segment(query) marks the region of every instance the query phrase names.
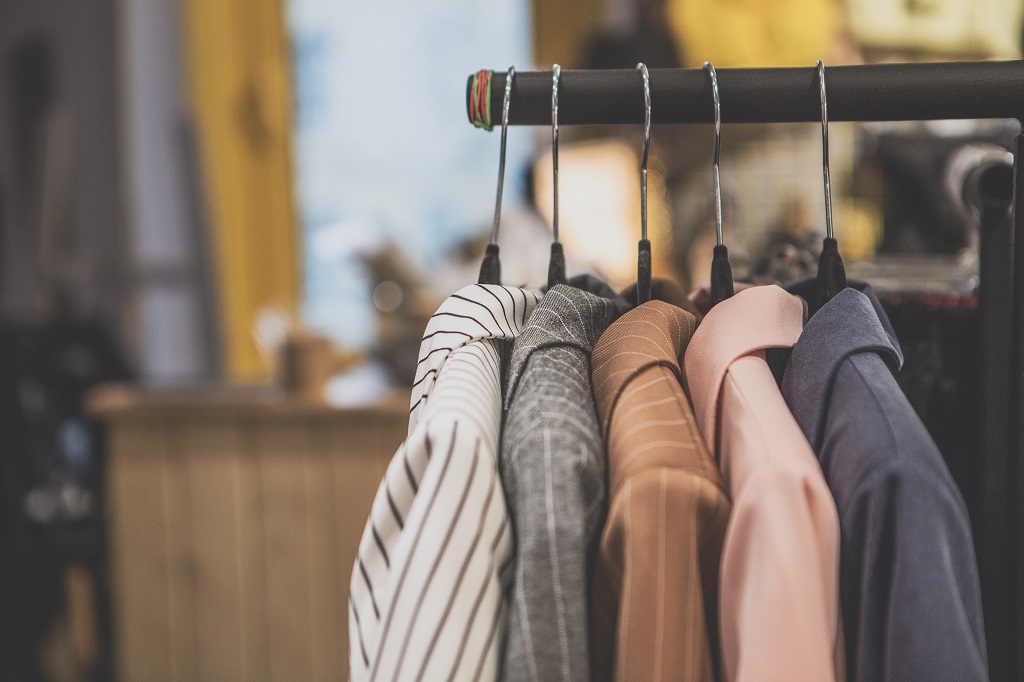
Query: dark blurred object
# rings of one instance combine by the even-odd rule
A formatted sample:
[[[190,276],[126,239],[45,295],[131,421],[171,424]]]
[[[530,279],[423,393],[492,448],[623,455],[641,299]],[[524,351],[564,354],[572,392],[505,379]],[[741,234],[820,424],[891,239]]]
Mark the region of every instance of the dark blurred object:
[[[628,21],[619,16],[619,25],[616,29],[604,31],[593,36],[587,46],[583,68],[592,69],[634,69],[638,63],[644,63],[649,69],[660,68],[680,68],[679,49],[666,17],[664,3],[659,0],[643,0],[635,3]]]
[[[97,308],[118,306],[118,296],[104,297],[100,307],[87,302],[117,270],[100,265],[117,245],[99,238],[113,223],[99,218],[112,203],[91,182],[100,168],[91,167],[89,176],[76,173],[76,159],[96,159],[78,150],[96,143],[81,134],[82,120],[72,91],[63,80],[69,62],[60,60],[64,46],[49,32],[27,33],[13,44],[4,61],[16,137],[13,181],[16,191],[4,241],[10,248],[3,273],[5,310],[20,311],[0,325],[0,560],[0,672],[5,680],[39,680],[53,677],[62,666],[72,676],[101,680],[112,678],[112,627],[107,581],[103,487],[103,433],[83,412],[84,395],[103,381],[129,379],[126,364]],[[79,226],[78,194],[86,193],[91,206],[103,206]]]
[[[765,256],[755,264],[751,270],[749,279],[756,284],[783,284],[805,278],[814,274],[821,248],[820,236],[816,233],[807,233],[798,236],[788,232],[777,232],[768,238]]]
[[[981,330],[976,298],[934,296],[930,297],[886,295],[882,301],[906,356],[904,367],[896,377],[899,385],[935,440],[961,490],[973,518],[977,518],[980,491],[979,484],[981,471],[976,457],[982,440],[980,422],[981,374],[979,370],[981,355]]]
[[[882,175],[884,236],[878,251],[885,253],[954,253],[973,246],[976,221],[963,194],[965,174],[976,161],[971,160],[987,152],[1011,149],[1013,133],[945,136],[916,131],[883,133],[876,138],[876,162]]]
[[[306,330],[289,332],[281,348],[281,357],[280,380],[285,391],[294,399],[313,404],[321,404],[325,402],[325,387],[334,369],[335,363],[333,344],[330,339],[322,335]]]
[[[8,59],[7,76],[12,93],[13,111],[12,124],[15,134],[14,139],[16,143],[15,157],[16,169],[14,176],[18,181],[19,192],[26,191],[36,172],[34,153],[39,142],[38,138],[54,99],[52,77],[53,73],[52,54],[46,41],[41,35],[24,37],[12,50]]]
[[[79,313],[101,317],[116,329],[125,313],[123,273],[121,204],[124,174],[119,173],[119,101],[117,89],[115,1],[91,0],[61,5],[41,0],[5,0],[0,5],[0,180],[5,196],[4,212],[0,217],[0,313],[7,319],[37,319],[48,279],[66,275],[68,281],[88,269],[89,281],[80,280],[66,290],[72,306]],[[66,246],[74,250],[74,263],[66,258]],[[43,251],[49,251],[50,262],[42,262]]]
[[[65,609],[65,574],[70,566],[86,567],[95,590],[96,626],[100,655],[93,673],[96,679],[109,679],[111,628],[105,564],[105,533],[103,513],[103,434],[99,426],[84,416],[82,402],[86,393],[103,381],[128,379],[128,372],[119,352],[107,331],[93,322],[64,319],[50,323],[0,326],[0,483],[3,491],[0,515],[0,638],[4,680],[42,680],[39,660],[41,644]]]
[[[372,351],[372,356],[386,367],[394,383],[399,386],[405,386],[411,383],[414,377],[423,330],[433,311],[427,310],[419,292],[423,289],[415,269],[403,256],[400,250],[392,244],[378,251],[361,257],[373,290],[373,301],[376,311],[377,342]]]
[[[1005,147],[978,137],[890,136],[887,144],[881,143],[878,156],[882,164],[885,200],[885,237],[874,259],[849,264],[850,276],[871,282],[878,293],[970,296],[977,292],[980,279],[979,237],[982,206],[978,179],[990,168],[1012,169],[1013,156]],[[891,153],[886,161],[886,147],[900,149],[899,154]]]
[[[675,40],[665,25],[647,27],[641,32],[620,35],[612,33],[603,33],[596,36],[587,47],[584,69],[611,69],[634,68],[636,64],[642,62],[650,68],[680,68]]]

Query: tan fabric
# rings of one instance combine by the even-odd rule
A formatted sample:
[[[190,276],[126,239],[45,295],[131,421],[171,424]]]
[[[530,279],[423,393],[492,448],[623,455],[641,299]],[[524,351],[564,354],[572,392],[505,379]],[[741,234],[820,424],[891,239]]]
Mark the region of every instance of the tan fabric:
[[[594,392],[608,449],[609,481],[609,510],[594,573],[591,621],[591,656],[595,680],[714,680],[717,656],[717,590],[720,554],[731,505],[721,477],[705,445],[681,383],[681,360],[696,325],[695,316],[663,301],[651,301],[625,314],[601,336],[592,354]],[[657,291],[664,297],[674,301],[669,292]]]

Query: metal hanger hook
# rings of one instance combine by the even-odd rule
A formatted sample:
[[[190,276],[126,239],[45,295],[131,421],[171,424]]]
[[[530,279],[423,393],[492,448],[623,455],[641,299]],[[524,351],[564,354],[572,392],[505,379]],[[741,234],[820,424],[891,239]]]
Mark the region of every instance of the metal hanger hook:
[[[648,192],[648,164],[651,134],[651,103],[649,70],[644,63],[638,63],[636,68],[642,75],[645,110],[643,148],[641,162],[641,238],[646,241],[648,237],[648,204],[647,200]]]
[[[720,176],[721,121],[721,112],[717,73],[713,65],[709,62],[704,62],[703,67],[709,74],[713,99],[714,113],[713,179],[715,206],[716,230],[716,243],[719,247],[724,245],[723,231],[722,204]]]
[[[826,238],[834,239],[830,179],[827,101],[825,75],[825,70],[822,60],[817,60],[817,71],[820,89],[820,97],[822,133],[823,176],[824,180],[824,194],[826,218]]]
[[[559,203],[558,180],[558,95],[561,72],[561,67],[557,64],[552,65],[552,160],[553,182],[553,236],[555,244],[559,242]]]
[[[503,190],[503,185],[506,157],[507,132],[512,85],[515,74],[515,65],[509,67],[506,77],[504,93],[501,128],[500,151],[495,210],[490,239],[490,244],[497,244],[498,240]]]

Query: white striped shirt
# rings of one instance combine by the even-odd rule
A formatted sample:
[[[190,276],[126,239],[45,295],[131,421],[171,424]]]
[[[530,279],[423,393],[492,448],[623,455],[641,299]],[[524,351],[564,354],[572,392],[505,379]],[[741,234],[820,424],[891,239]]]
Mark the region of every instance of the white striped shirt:
[[[449,297],[432,317],[424,334],[411,400],[409,435],[391,462],[378,491],[361,542],[350,585],[350,672],[352,680],[461,680],[496,679],[505,622],[506,590],[512,565],[513,540],[505,497],[497,467],[497,452],[501,426],[501,346],[518,335],[538,302],[537,295],[522,289],[492,285],[470,285]]]

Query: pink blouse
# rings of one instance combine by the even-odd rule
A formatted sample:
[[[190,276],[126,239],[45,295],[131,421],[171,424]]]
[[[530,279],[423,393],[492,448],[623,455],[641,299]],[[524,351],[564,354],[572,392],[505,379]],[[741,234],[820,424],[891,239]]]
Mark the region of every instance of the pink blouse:
[[[790,348],[802,332],[805,310],[802,300],[773,285],[746,289],[712,308],[694,334],[685,355],[685,369],[695,413],[705,439],[716,457],[733,500],[733,510],[725,536],[721,562],[720,609],[723,679],[730,681],[822,682],[846,678],[838,590],[840,529],[835,504],[810,445],[789,410],[765,359],[765,348]]]

